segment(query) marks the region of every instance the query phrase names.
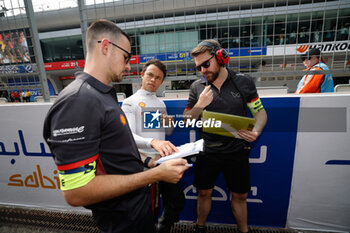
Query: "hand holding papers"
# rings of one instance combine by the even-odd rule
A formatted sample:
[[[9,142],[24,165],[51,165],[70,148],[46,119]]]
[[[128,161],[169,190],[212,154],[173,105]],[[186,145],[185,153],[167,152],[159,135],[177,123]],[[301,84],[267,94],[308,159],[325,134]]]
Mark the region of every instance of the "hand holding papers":
[[[203,139],[201,139],[193,143],[187,143],[181,146],[180,146],[176,148],[180,151],[165,157],[163,157],[155,162],[159,164],[172,159],[179,158],[187,157],[187,156],[199,153],[201,151],[203,151],[203,143],[204,143]]]
[[[216,121],[221,121],[221,128],[209,127],[203,127],[203,132],[211,133],[229,137],[240,138],[237,134],[237,131],[244,129],[251,131],[254,127],[255,123],[255,119],[253,118],[244,117],[235,115],[220,113],[208,111],[203,111],[202,114],[202,120],[216,119],[214,120]]]

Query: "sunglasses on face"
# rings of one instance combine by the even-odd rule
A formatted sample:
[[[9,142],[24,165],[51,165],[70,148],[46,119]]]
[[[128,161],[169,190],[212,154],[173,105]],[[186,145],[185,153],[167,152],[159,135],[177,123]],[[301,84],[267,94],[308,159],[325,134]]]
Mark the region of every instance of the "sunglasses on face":
[[[108,43],[118,48],[128,54],[126,55],[128,56],[124,56],[125,63],[128,64],[132,56],[132,54],[127,51],[119,46],[115,44],[112,42],[108,41]],[[96,42],[100,43],[103,41],[98,41]]]
[[[214,55],[212,56],[207,60],[203,62],[203,63],[197,66],[196,67],[197,70],[200,71],[201,71],[201,67],[208,68],[209,68],[210,64],[210,60],[214,57]]]

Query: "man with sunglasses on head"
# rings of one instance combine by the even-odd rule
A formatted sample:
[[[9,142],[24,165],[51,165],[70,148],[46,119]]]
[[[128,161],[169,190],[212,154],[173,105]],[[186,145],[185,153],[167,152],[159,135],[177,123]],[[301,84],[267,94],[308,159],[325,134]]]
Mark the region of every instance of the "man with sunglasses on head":
[[[161,140],[164,144],[168,142],[168,150],[171,150],[175,146],[168,141],[164,141],[166,135],[171,135],[174,128],[172,127],[156,129],[143,129],[143,116],[146,111],[159,112],[161,113],[160,122],[169,125],[173,119],[172,117],[167,115],[166,106],[164,102],[156,96],[156,92],[163,82],[166,77],[167,71],[166,67],[159,59],[153,59],[146,62],[143,67],[141,72],[142,84],[141,89],[131,96],[123,101],[122,108],[126,115],[133,133],[145,139],[143,144],[147,146],[140,150],[141,156],[144,154],[144,164],[146,168],[152,168],[156,166],[155,160],[159,159],[159,155],[155,157],[147,156],[154,154],[154,150],[150,148],[150,143],[154,140]],[[157,227],[157,233],[170,233],[172,225],[179,220],[179,215],[185,204],[185,197],[180,183],[175,184],[164,182],[158,182],[159,193],[162,197],[163,211]]]
[[[299,82],[297,86],[296,94],[307,93],[319,93],[334,92],[334,86],[333,79],[332,75],[328,74],[305,74]],[[304,70],[311,71],[316,71],[329,70],[328,66],[325,64],[325,60],[321,55],[321,51],[317,48],[313,48],[306,53],[300,56],[303,63],[307,68]]]
[[[205,79],[201,79],[194,82],[191,86],[188,102],[183,115],[188,119],[200,119],[203,110],[242,116],[246,116],[246,107],[248,106],[256,121],[253,131],[243,130],[237,132],[240,138],[227,137],[200,131],[201,136],[204,140],[204,151],[197,156],[195,166],[194,186],[198,189],[197,210],[197,220],[194,232],[206,232],[206,228],[205,224],[211,208],[212,194],[215,183],[220,172],[223,172],[226,183],[231,194],[231,203],[232,211],[237,223],[239,232],[248,232],[247,217],[247,206],[246,201],[250,187],[249,157],[250,149],[250,143],[256,140],[262,132],[267,120],[267,115],[260,100],[254,83],[251,77],[247,75],[234,72],[226,67],[230,58],[227,53],[216,40],[205,40],[199,44],[191,51],[191,55],[194,59],[197,69]]]
[[[124,72],[130,70],[130,37],[113,22],[106,20],[98,20],[90,25],[86,34],[87,53],[84,71],[75,74],[76,79],[62,91],[48,112],[44,124],[44,137],[51,150],[55,162],[59,171],[60,187],[67,203],[73,206],[83,206],[91,210],[97,226],[101,232],[116,233],[155,233],[155,229],[151,207],[151,198],[148,185],[161,180],[172,183],[177,183],[187,168],[185,159],[180,159],[169,161],[145,172],[135,141],[124,113],[119,106],[114,88],[109,83],[114,82],[121,82]]]

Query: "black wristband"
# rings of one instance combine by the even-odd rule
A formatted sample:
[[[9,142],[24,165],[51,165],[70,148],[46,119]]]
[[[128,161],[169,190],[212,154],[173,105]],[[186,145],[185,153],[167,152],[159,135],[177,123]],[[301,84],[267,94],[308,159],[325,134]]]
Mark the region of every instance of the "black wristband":
[[[153,158],[151,157],[147,157],[144,161],[144,167],[149,168],[150,168],[148,165],[149,161]]]

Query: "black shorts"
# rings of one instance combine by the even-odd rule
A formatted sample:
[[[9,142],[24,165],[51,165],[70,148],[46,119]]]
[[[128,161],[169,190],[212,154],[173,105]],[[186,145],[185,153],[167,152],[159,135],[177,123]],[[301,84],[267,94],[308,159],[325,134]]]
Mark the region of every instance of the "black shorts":
[[[195,165],[194,186],[200,190],[211,189],[213,188],[220,173],[222,171],[228,188],[231,192],[242,193],[246,193],[250,191],[250,176],[249,159],[250,149],[246,147],[234,153],[208,153],[202,152],[197,156]]]
[[[121,212],[115,211],[92,211],[93,216],[97,226],[101,233],[156,233],[155,225],[151,208],[147,208],[145,215],[136,219],[132,220],[128,217],[128,213]]]

